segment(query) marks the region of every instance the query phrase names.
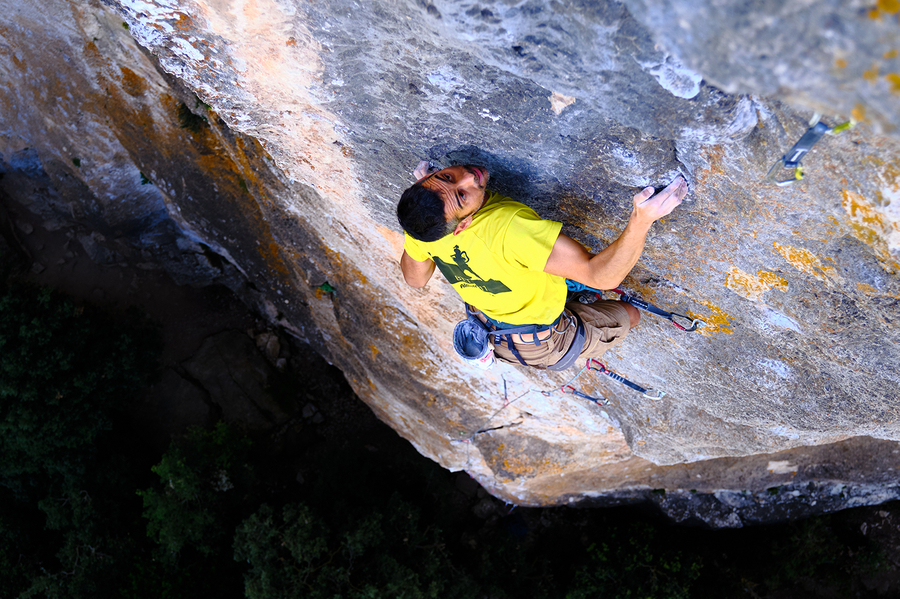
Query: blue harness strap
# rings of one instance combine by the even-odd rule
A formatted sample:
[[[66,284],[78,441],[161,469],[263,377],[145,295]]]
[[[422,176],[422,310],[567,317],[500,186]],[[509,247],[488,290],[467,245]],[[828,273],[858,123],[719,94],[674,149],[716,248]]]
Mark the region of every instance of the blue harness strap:
[[[579,357],[583,348],[586,338],[586,334],[584,324],[576,312],[572,312],[577,324],[576,333],[572,343],[562,358],[555,364],[547,367],[554,371],[561,371],[567,369],[572,366]]]

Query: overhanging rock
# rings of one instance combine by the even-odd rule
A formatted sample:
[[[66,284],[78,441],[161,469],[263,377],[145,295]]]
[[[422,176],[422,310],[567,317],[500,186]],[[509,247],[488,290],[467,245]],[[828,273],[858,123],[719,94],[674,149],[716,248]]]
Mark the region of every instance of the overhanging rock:
[[[669,487],[721,493],[819,481],[887,485],[900,434],[897,410],[900,216],[900,164],[895,129],[900,97],[890,86],[897,53],[876,40],[900,38],[896,14],[877,19],[848,5],[828,8],[851,37],[873,32],[846,69],[877,59],[881,76],[868,88],[822,93],[801,77],[792,89],[751,85],[741,74],[750,68],[729,53],[712,67],[694,56],[713,41],[654,34],[657,4],[630,5],[574,2],[300,2],[293,0],[108,0],[107,7],[89,2],[0,0],[3,15],[2,163],[6,195],[28,196],[9,182],[43,181],[45,192],[32,208],[98,231],[123,260],[156,260],[195,283],[224,280],[342,368],[359,396],[388,424],[443,467],[468,470],[496,495],[518,503],[544,505]],[[402,243],[393,208],[421,158],[487,165],[498,190],[565,224],[564,231],[597,251],[615,238],[627,220],[631,196],[642,186],[665,184],[680,172],[691,181],[691,196],[676,212],[653,227],[644,256],[624,286],[648,300],[707,321],[700,333],[685,334],[647,315],[632,337],[605,360],[612,370],[669,394],[655,403],[593,372],[582,373],[575,383],[582,392],[611,399],[607,409],[554,391],[579,372],[555,374],[499,365],[487,374],[467,368],[453,354],[449,333],[461,314],[459,299],[441,278],[420,292],[404,286],[397,263]],[[764,182],[767,170],[801,135],[814,107],[830,125],[849,119],[858,103],[859,126],[821,141],[805,159],[806,179],[785,189]],[[733,458],[783,452],[774,462],[820,464],[811,446],[843,446],[880,456],[861,479],[852,460],[832,469],[764,467],[759,458],[745,458],[754,475],[737,478]],[[787,31],[805,14],[800,8],[777,13]],[[702,80],[701,75],[730,88],[730,95]]]

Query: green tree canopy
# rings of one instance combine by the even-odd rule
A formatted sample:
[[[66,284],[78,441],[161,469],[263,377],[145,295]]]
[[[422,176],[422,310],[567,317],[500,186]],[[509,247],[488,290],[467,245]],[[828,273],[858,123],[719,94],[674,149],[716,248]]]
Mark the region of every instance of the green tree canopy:
[[[198,428],[191,428],[183,441],[172,444],[159,463],[151,469],[160,477],[160,486],[137,492],[143,499],[148,535],[154,538],[170,557],[177,556],[184,546],[188,546],[208,556],[226,546],[237,521],[237,513],[249,502],[254,476],[248,464],[249,439],[240,435],[224,423],[220,423],[211,431]]]
[[[54,478],[79,477],[83,471],[86,455],[91,454],[98,434],[111,428],[110,411],[133,396],[135,391],[142,388],[147,375],[155,369],[158,343],[154,335],[146,335],[134,330],[135,322],[121,324],[99,309],[88,306],[77,306],[71,299],[50,290],[31,286],[15,285],[4,290],[0,298],[0,485],[19,486],[25,479],[42,476]]]

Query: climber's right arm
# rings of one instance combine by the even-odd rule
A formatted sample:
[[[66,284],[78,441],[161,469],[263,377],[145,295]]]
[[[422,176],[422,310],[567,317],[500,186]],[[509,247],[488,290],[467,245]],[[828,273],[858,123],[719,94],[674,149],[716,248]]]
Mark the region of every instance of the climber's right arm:
[[[420,262],[414,259],[404,250],[400,263],[402,273],[407,284],[415,288],[421,288],[425,286],[430,279],[435,269],[435,264],[433,260],[429,259]]]
[[[619,237],[596,255],[589,252],[579,243],[563,234],[557,238],[545,267],[545,272],[579,282],[593,288],[603,290],[616,288],[636,264],[643,250],[650,227],[654,222],[667,215],[680,204],[688,191],[687,183],[680,175],[664,190],[654,195],[653,187],[647,187],[633,198],[633,210],[627,226]]]

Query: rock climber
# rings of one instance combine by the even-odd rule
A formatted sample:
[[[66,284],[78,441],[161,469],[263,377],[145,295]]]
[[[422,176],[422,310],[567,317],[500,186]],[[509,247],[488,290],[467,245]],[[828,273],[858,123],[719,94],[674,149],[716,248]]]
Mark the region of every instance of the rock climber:
[[[399,221],[406,234],[400,265],[406,283],[415,288],[424,288],[437,267],[462,297],[469,309],[490,331],[510,331],[495,337],[494,354],[501,361],[545,368],[574,363],[579,358],[597,357],[621,341],[640,320],[639,310],[624,302],[603,300],[588,304],[567,301],[566,278],[600,290],[616,288],[639,260],[651,225],[674,210],[688,193],[687,182],[680,176],[659,193],[649,186],[635,195],[630,219],[619,237],[596,255],[587,251],[581,244],[561,233],[561,223],[542,219],[525,205],[486,189],[491,175],[484,166],[456,165],[429,173],[425,161],[416,170],[417,181],[403,193],[397,208]]]

